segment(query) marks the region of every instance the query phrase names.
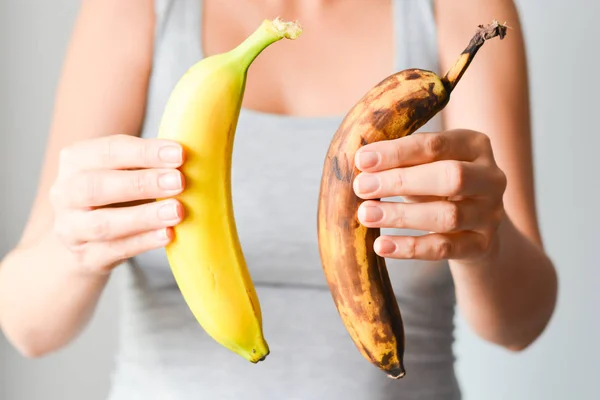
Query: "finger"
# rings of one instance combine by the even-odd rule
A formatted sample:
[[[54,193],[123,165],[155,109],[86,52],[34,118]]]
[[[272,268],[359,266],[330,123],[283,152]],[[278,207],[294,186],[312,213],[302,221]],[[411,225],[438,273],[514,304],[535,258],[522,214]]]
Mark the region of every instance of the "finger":
[[[181,203],[173,199],[169,199],[137,206],[116,208],[105,208],[88,211],[77,211],[71,214],[65,226],[73,242],[102,241],[107,241],[133,235],[152,230],[173,226],[182,221],[184,211]]]
[[[452,232],[476,229],[486,225],[489,218],[485,218],[490,208],[484,201],[468,199],[457,202],[449,201],[438,201],[423,203],[406,203],[396,202],[366,201],[361,204],[357,212],[360,223],[367,227],[411,229],[433,232]]]
[[[411,196],[402,196],[403,201],[406,203],[420,203],[427,202],[438,201],[446,199],[446,197],[440,196],[428,196],[418,195],[415,195]]]
[[[106,242],[88,242],[78,247],[72,249],[79,257],[80,264],[83,268],[95,273],[108,273],[117,264],[144,252],[163,247],[170,243],[173,237],[173,232],[171,227],[167,227],[138,234]]]
[[[140,205],[154,202],[157,200],[155,199],[143,199],[139,200],[127,201],[124,202],[114,203],[103,206],[105,208],[115,208],[128,207]]]
[[[177,168],[182,164],[184,156],[183,148],[178,142],[161,139],[145,139],[129,135],[111,135],[77,143],[62,150],[60,156],[61,171],[65,174],[70,174],[78,171],[98,169],[128,169],[151,168]]]
[[[374,243],[374,251],[382,257],[400,259],[440,260],[449,259],[464,259],[474,257],[486,251],[487,245],[487,240],[484,235],[473,231],[463,231],[456,233],[433,233],[420,236],[397,236],[383,235],[377,238]]]
[[[495,194],[502,189],[501,176],[498,170],[484,165],[452,160],[446,160],[412,167],[392,169],[373,173],[361,172],[354,181],[354,190],[356,195],[364,199],[371,199],[396,196],[409,196],[413,195],[422,196],[471,196]]]
[[[401,196],[405,203],[418,203],[438,201],[444,200],[459,201],[466,197],[464,196],[438,196],[416,195],[410,195],[406,196]]]
[[[473,161],[479,156],[481,148],[479,139],[480,133],[468,130],[456,130],[444,132],[425,132],[392,140],[370,143],[360,148],[355,154],[355,164],[360,171],[372,172],[399,167],[405,167],[445,160]]]
[[[82,172],[75,175],[59,187],[58,193],[53,193],[57,199],[68,207],[77,208],[84,208],[102,206],[109,204],[148,199],[153,199],[173,196],[180,193],[184,187],[184,178],[181,172],[175,169],[170,170],[162,169],[144,169],[146,170],[123,171],[114,170],[110,171],[97,170]]]

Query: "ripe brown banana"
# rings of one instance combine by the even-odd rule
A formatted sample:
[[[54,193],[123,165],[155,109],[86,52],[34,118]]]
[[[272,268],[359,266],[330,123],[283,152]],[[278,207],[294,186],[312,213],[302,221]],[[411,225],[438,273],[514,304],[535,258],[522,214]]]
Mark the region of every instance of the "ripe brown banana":
[[[409,69],[394,74],[384,79],[363,96],[345,117],[331,141],[324,163],[318,205],[318,241],[323,270],[336,307],[343,322],[354,343],[364,357],[387,374],[391,378],[397,379],[405,376],[404,353],[405,340],[403,323],[400,310],[391,285],[384,259],[376,254],[373,249],[374,240],[380,235],[380,229],[366,228],[359,223],[356,213],[362,201],[353,191],[353,180],[359,172],[354,164],[355,153],[363,145],[374,142],[399,138],[410,135],[426,123],[447,105],[452,91],[485,41],[497,36],[504,39],[507,27],[493,20],[493,24],[480,27],[451,69],[441,78],[431,71],[419,69]]]

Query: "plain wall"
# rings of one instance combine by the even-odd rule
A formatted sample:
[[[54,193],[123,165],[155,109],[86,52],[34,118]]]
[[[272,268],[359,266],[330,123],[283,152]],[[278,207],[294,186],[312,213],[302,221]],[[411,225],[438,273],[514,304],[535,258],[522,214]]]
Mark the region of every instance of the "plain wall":
[[[456,347],[458,371],[466,400],[600,399],[600,347],[597,342],[600,335],[600,263],[598,259],[600,209],[597,204],[600,197],[600,158],[597,154],[600,147],[598,100],[600,85],[596,72],[600,57],[600,26],[597,22],[600,4],[591,0],[573,0],[566,2],[551,0],[520,0],[519,4],[528,48],[532,96],[537,199],[543,238],[560,274],[560,292],[558,308],[548,330],[533,347],[520,354],[511,354],[483,342],[470,332],[459,314]],[[34,195],[52,110],[52,102],[63,57],[79,2],[74,0],[35,1],[31,0],[0,0],[0,130],[2,141],[0,147],[0,221],[2,225],[0,239],[0,256],[14,245],[21,231]],[[46,358],[35,360],[24,360],[0,335],[0,400],[101,400],[106,393],[115,345],[117,298],[110,284],[93,320],[81,337],[66,349]]]

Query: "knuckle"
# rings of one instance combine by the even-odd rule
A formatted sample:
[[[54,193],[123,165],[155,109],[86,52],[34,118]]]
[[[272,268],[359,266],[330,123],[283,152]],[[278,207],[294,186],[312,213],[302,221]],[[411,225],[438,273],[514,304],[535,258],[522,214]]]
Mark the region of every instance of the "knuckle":
[[[478,249],[480,253],[484,255],[489,253],[492,251],[493,247],[493,243],[490,237],[491,236],[485,235],[480,235],[480,238],[478,242],[479,249]]]
[[[73,158],[73,147],[69,146],[67,146],[60,149],[58,157],[59,161],[59,165],[65,165],[70,163]]]
[[[112,165],[119,156],[120,149],[129,138],[129,135],[121,134],[114,134],[106,137],[101,152],[101,164],[105,166]]]
[[[77,176],[76,180],[76,193],[80,193],[80,201],[86,206],[92,205],[96,203],[100,196],[101,188],[101,180],[99,176],[95,174],[83,173]]]
[[[435,257],[438,259],[447,259],[451,256],[453,248],[452,242],[448,239],[443,238],[445,239],[440,239],[435,246]]]
[[[503,192],[506,190],[508,182],[508,179],[506,174],[502,169],[498,168],[497,171],[497,177],[501,191]]]
[[[79,240],[69,233],[63,238],[61,239],[63,244],[69,253],[74,263],[80,271],[97,272],[101,268],[97,251],[92,250],[95,243]],[[67,225],[57,225],[57,229],[60,229],[69,226]]]
[[[478,133],[477,137],[477,141],[478,145],[487,150],[492,148],[491,144],[491,140],[489,136],[483,133]]]
[[[53,231],[55,236],[64,244],[68,246],[72,245],[75,241],[72,236],[72,231],[62,217],[57,217],[53,225]]]
[[[448,184],[448,188],[451,195],[459,195],[464,188],[465,182],[465,169],[462,163],[458,161],[447,162],[446,173],[446,177]]]
[[[68,171],[72,171],[76,162],[75,157],[76,150],[72,146],[67,146],[60,149],[58,156],[57,177],[63,177],[68,175]]]
[[[81,269],[91,269],[90,265],[90,261],[89,252],[90,244],[86,242],[80,242],[72,240],[64,242],[65,246],[70,253],[77,266]]]
[[[99,177],[92,173],[84,172],[78,172],[68,178],[57,182],[50,188],[50,197],[52,202],[55,207],[60,206],[85,207],[94,204],[99,195],[101,183]]]
[[[448,203],[443,212],[443,229],[447,231],[453,231],[459,229],[461,223],[460,219],[460,212],[459,208],[457,204],[453,202],[448,202]]]
[[[133,174],[131,183],[133,187],[134,192],[139,195],[144,195],[152,188],[156,186],[157,177],[147,172],[141,172],[141,171]]]
[[[90,249],[91,245],[90,243],[82,243],[72,246],[71,250],[72,254],[75,259],[76,263],[81,270],[92,272],[97,272],[101,267],[98,262],[97,257],[94,257]]]
[[[492,213],[493,217],[493,222],[495,226],[497,226],[501,223],[504,218],[506,214],[503,203],[501,200],[497,206],[496,205],[495,212]]]
[[[433,157],[433,158],[437,157],[442,154],[445,150],[447,145],[447,139],[444,135],[438,134],[431,134],[425,137],[425,150],[429,156]]]
[[[132,136],[125,134],[115,134],[107,137],[107,141],[110,145],[109,149],[110,148],[112,148],[114,155],[114,150],[118,149],[118,148],[132,139]]]
[[[384,164],[391,165],[396,165],[400,164],[405,156],[405,152],[402,145],[401,139],[397,139],[393,141],[394,147],[393,145],[393,150],[389,152],[389,159],[385,159],[386,153],[382,151],[382,156]]]
[[[53,183],[48,192],[49,200],[51,204],[54,208],[56,208],[62,204],[63,200],[63,192],[64,190],[62,186],[58,182],[54,182],[56,183]]]
[[[141,165],[145,166],[149,166],[153,164],[155,160],[155,155],[156,151],[150,146],[150,142],[144,140],[138,147],[139,154],[138,154],[140,161]]]
[[[90,220],[88,227],[90,236],[94,240],[102,241],[109,237],[110,230],[110,222],[108,218],[106,218],[104,214],[98,214],[100,213],[92,215],[94,216],[90,218]]]
[[[406,215],[404,207],[399,206],[397,207],[392,207],[393,211],[391,212],[390,221],[391,225],[395,227],[401,228],[406,226]],[[385,212],[384,215],[385,217]]]
[[[86,242],[71,242],[67,245],[72,254],[77,257],[78,263],[78,264],[82,264],[86,257],[89,248],[89,244]]]
[[[412,259],[416,257],[417,251],[417,239],[413,236],[407,236],[406,239],[406,243],[405,241],[406,248],[405,250],[407,258],[408,258]]]
[[[401,169],[396,169],[391,175],[391,179],[392,189],[396,190],[404,187],[405,179],[404,175]]]
[[[111,136],[107,137],[103,147],[103,150],[101,154],[101,165],[109,165],[111,160],[114,156],[115,151],[115,147],[118,147],[117,143],[115,143],[119,141],[119,135]]]

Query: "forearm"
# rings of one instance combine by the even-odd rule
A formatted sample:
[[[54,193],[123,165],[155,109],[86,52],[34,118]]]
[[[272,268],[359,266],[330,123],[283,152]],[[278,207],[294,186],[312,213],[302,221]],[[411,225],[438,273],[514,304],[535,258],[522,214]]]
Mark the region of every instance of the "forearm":
[[[513,350],[521,350],[535,340],[545,328],[554,310],[557,293],[557,276],[552,262],[542,249],[517,230],[507,216],[499,227],[494,245],[487,257],[476,262],[470,263],[451,261],[450,266],[454,278],[458,304],[472,328],[483,338]]]
[[[67,250],[54,236],[48,235],[38,243],[27,248],[18,248],[7,255],[0,266],[0,326],[11,343],[23,354],[29,357],[37,357],[60,348],[72,340],[86,325],[92,314],[108,279],[108,275],[96,275],[79,272],[74,259]]]

